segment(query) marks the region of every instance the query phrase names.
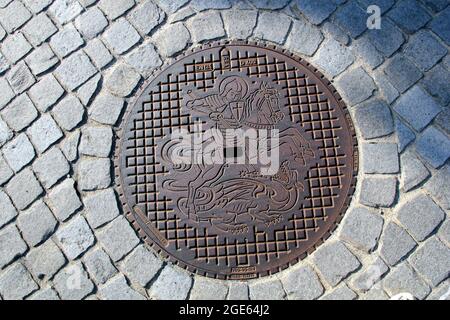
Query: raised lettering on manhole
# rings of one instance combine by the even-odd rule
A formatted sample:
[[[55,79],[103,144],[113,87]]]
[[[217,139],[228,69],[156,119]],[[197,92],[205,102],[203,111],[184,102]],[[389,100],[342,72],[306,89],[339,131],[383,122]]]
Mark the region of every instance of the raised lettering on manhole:
[[[273,274],[295,263],[310,253],[329,236],[346,211],[353,193],[358,166],[358,155],[354,128],[343,101],[328,80],[304,60],[276,48],[254,43],[216,43],[186,54],[154,76],[137,97],[124,118],[116,155],[117,182],[120,187],[123,206],[128,218],[144,240],[162,255],[182,267],[199,274],[222,279],[246,279]]]

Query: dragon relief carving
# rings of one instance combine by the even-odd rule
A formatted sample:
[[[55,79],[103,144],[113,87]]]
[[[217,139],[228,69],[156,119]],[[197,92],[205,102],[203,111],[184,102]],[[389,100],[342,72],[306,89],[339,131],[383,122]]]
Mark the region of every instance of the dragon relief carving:
[[[300,128],[292,127],[293,123],[286,117],[281,108],[285,106],[276,84],[250,78],[245,75],[230,72],[218,78],[212,93],[190,87],[186,89],[183,103],[185,108],[189,110],[192,116],[199,116],[211,127],[221,131],[226,138],[226,129],[277,129],[279,133],[279,141],[278,148],[280,159],[278,172],[272,175],[261,175],[258,164],[232,164],[228,163],[216,164],[193,163],[189,164],[177,164],[172,161],[170,155],[175,148],[180,148],[179,142],[165,137],[158,145],[161,163],[168,168],[169,174],[158,177],[158,186],[161,194],[175,200],[179,210],[186,218],[195,223],[206,223],[224,232],[235,234],[248,232],[251,225],[258,224],[268,227],[278,224],[286,214],[298,211],[306,191],[302,182],[307,170],[317,162],[318,147],[312,142],[308,142]],[[247,161],[249,157],[248,151],[244,150]]]

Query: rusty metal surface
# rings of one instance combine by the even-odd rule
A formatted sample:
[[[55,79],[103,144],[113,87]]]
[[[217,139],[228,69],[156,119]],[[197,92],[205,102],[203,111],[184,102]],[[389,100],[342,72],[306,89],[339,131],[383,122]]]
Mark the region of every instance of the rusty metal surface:
[[[182,267],[202,275],[223,279],[246,279],[273,274],[295,263],[310,253],[329,236],[343,216],[353,194],[358,166],[357,144],[351,119],[339,95],[324,76],[303,60],[285,51],[261,43],[214,43],[187,53],[154,76],[136,98],[124,119],[121,128],[122,132],[116,152],[116,174],[125,213],[143,239],[162,255]],[[279,170],[273,175],[261,175],[261,164],[176,164],[168,154],[175,145],[170,135],[176,128],[194,132],[199,121],[203,130],[214,128],[225,134],[226,129],[278,130],[280,150]],[[239,150],[231,150],[232,158],[238,156]]]

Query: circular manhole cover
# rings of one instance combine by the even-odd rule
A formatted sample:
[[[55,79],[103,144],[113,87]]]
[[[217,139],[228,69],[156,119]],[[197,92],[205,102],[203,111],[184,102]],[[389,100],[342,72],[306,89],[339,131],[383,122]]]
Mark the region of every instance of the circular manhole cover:
[[[275,273],[302,259],[328,237],[342,217],[353,194],[358,164],[357,144],[351,119],[339,95],[321,74],[302,59],[272,47],[245,43],[225,43],[206,46],[185,55],[152,78],[130,109],[122,126],[123,133],[118,148],[117,167],[123,203],[127,216],[142,237],[160,253],[182,267],[206,276],[224,279],[246,279]]]

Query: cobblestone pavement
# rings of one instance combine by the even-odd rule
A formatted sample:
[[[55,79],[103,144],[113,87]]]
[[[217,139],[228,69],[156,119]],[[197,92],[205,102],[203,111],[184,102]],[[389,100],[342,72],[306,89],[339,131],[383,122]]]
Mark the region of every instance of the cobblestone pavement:
[[[385,299],[406,291],[420,299],[436,299],[448,293],[450,262],[450,72],[450,8],[448,0],[308,0],[250,1],[206,0],[0,0],[0,295],[2,299],[272,299]],[[357,191],[347,214],[334,234],[316,251],[300,263],[274,276],[245,282],[225,282],[192,275],[163,261],[143,244],[122,214],[112,172],[112,155],[120,119],[136,91],[154,70],[184,50],[212,40],[226,38],[260,40],[283,46],[305,58],[331,79],[349,106],[356,127],[361,153]],[[381,30],[368,30],[366,7],[372,4],[378,5],[382,10]]]

